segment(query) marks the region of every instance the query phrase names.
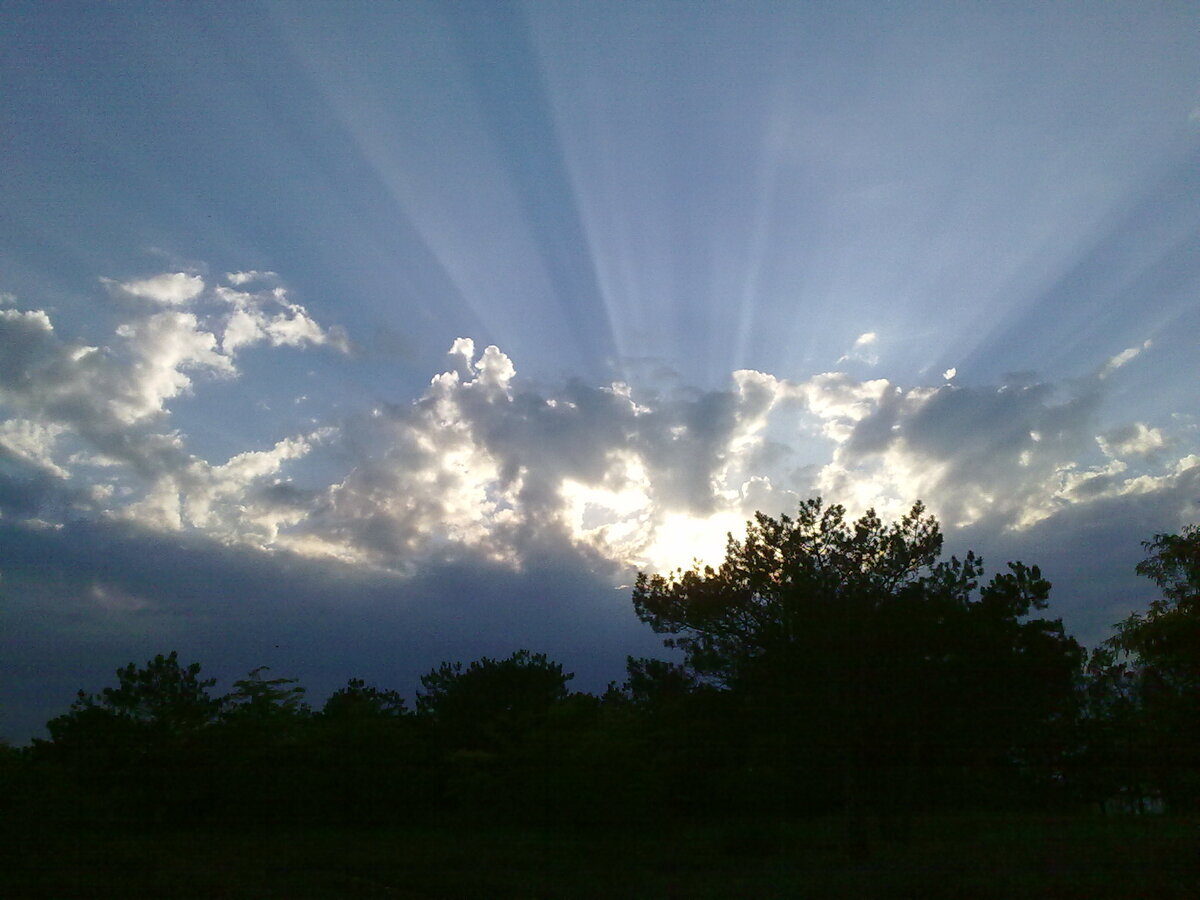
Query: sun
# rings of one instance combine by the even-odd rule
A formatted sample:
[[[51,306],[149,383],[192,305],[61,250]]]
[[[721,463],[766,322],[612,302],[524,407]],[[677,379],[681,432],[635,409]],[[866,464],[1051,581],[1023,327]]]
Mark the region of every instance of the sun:
[[[654,571],[665,572],[691,568],[695,564],[717,566],[724,558],[728,535],[744,533],[746,522],[744,517],[732,511],[722,511],[703,518],[686,513],[671,513],[666,515],[655,529],[652,541],[643,551],[643,555]]]

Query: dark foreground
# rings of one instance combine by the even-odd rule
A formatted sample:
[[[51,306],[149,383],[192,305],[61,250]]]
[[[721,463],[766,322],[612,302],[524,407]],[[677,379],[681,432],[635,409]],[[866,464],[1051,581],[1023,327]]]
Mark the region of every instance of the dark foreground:
[[[487,826],[275,831],[160,830],[153,832],[108,829],[70,832],[20,828],[8,821],[0,877],[0,897],[225,898],[395,897],[400,898],[894,898],[1189,898],[1200,897],[1200,819],[1163,817],[1013,816],[943,816],[916,820],[907,846],[876,839],[869,859],[854,861],[846,853],[842,820],[816,819],[776,824],[749,823],[656,827],[635,824],[608,830]]]

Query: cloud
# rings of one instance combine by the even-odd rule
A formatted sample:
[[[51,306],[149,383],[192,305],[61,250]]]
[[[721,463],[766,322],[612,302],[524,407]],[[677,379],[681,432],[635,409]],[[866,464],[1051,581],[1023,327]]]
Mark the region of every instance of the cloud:
[[[15,418],[0,422],[0,450],[5,452],[18,459],[31,464],[59,478],[68,478],[69,472],[53,462],[54,450],[58,439],[66,430],[65,426],[57,423],[44,424],[26,419]]]
[[[274,282],[278,280],[278,276],[276,272],[268,271],[249,270],[240,272],[228,273],[225,275],[227,281],[234,286],[240,286],[257,281],[265,281]]]
[[[666,568],[720,552],[723,535],[760,509],[779,513],[814,491],[859,510],[871,505],[893,515],[923,497],[950,527],[1026,528],[1069,507],[1132,492],[1170,489],[1170,438],[1163,427],[1140,423],[1099,429],[1104,376],[1149,346],[1122,352],[1091,378],[1058,386],[1020,375],[994,386],[903,385],[831,371],[793,382],[754,369],[734,372],[727,390],[646,392],[624,383],[593,387],[574,380],[540,392],[521,382],[515,363],[502,350],[459,337],[449,349],[449,365],[415,401],[377,404],[340,422],[323,422],[212,463],[190,452],[186,435],[171,427],[170,403],[208,378],[237,378],[237,356],[254,346],[303,348],[338,342],[278,285],[255,293],[222,284],[189,296],[188,307],[142,311],[117,328],[112,342],[100,348],[59,339],[46,312],[0,309],[0,391],[12,414],[0,429],[0,446],[13,458],[71,486],[87,477],[97,488],[73,495],[74,509],[153,530],[197,533],[215,541],[348,562],[411,575],[431,560],[480,559],[517,568],[564,551],[599,566],[614,564]],[[191,276],[174,275],[121,285],[125,292],[188,295]],[[342,473],[325,483],[291,481],[301,462],[316,455],[322,472],[341,459]],[[243,286],[265,275],[233,272],[227,279]],[[856,352],[873,346],[877,336],[868,331],[855,342]]]
[[[238,378],[235,353],[222,347],[217,335],[228,328],[231,306],[258,314],[260,334],[242,342],[294,347],[334,342],[330,334],[276,288],[265,298],[249,294],[231,301],[218,290],[206,291],[201,280],[183,273],[169,273],[139,281],[111,285],[115,294],[156,301],[150,308],[125,307],[126,318],[99,347],[60,337],[46,311],[0,308],[0,448],[8,457],[77,486],[69,504],[76,514],[128,519],[158,529],[200,528],[219,540],[269,541],[281,522],[290,521],[293,514],[253,492],[277,475],[281,466],[307,453],[311,441],[329,434],[322,429],[280,440],[271,451],[247,451],[222,464],[212,464],[189,453],[185,436],[172,425],[171,402],[195,389],[198,381]],[[60,499],[47,497],[53,507],[61,508]]]
[[[1110,431],[1097,437],[1097,442],[1104,454],[1112,458],[1127,457],[1147,457],[1166,447],[1167,441],[1161,429],[1149,427],[1143,423],[1133,423]]]
[[[876,345],[878,338],[877,332],[866,332],[859,335],[856,339],[851,349],[837,360],[838,364],[849,361],[856,361],[863,362],[869,365],[876,365],[879,360],[877,355],[870,349]]]
[[[132,298],[147,300],[163,306],[184,306],[198,296],[205,290],[205,283],[201,277],[179,272],[177,273],[162,273],[139,281],[119,282],[105,278],[99,279],[116,293]]]
[[[1092,523],[1113,518],[1137,524],[1128,543],[1200,516],[1200,433],[1188,417],[1121,423],[1106,406],[1109,374],[1146,348],[1126,350],[1089,377],[1054,384],[1025,374],[991,385],[906,384],[830,371],[794,381],[751,369],[736,371],[720,391],[580,382],[533,385],[503,350],[460,337],[419,397],[365,398],[360,409],[317,417],[212,460],[198,452],[177,399],[239,380],[241,355],[335,346],[335,335],[275,285],[256,292],[241,290],[254,279],[229,278],[177,304],[116,304],[125,319],[106,339],[87,343],[61,333],[45,310],[0,307],[0,558],[8,594],[24,597],[0,625],[38,631],[23,647],[112,640],[153,653],[204,634],[218,657],[247,635],[235,674],[264,661],[256,647],[279,643],[278,632],[308,648],[336,633],[387,658],[378,634],[403,634],[426,669],[438,659],[510,652],[513,646],[567,647],[574,635],[606,634],[605,643],[574,651],[619,660],[647,636],[613,586],[628,583],[632,568],[666,569],[721,557],[726,532],[736,532],[756,510],[784,513],[812,494],[891,518],[921,497],[942,520],[950,538],[1004,558],[1019,557],[1097,572],[1072,602],[1082,619],[1119,612],[1127,582],[1102,580],[1110,543],[1093,552],[1106,558],[1070,560]]]
[[[1104,378],[1133,360],[1145,350],[1152,346],[1152,340],[1145,340],[1142,345],[1128,348],[1110,358],[1100,370],[1099,377]]]
[[[221,351],[231,355],[246,347],[261,343],[276,346],[304,347],[328,344],[344,352],[349,349],[344,333],[339,329],[324,329],[311,317],[303,306],[289,301],[286,289],[278,287],[255,293],[220,286],[215,289],[215,295],[229,309],[221,328]],[[230,277],[234,284],[244,284],[251,279],[245,276],[251,273],[236,273]]]
[[[1056,385],[1017,375],[996,385],[904,384],[829,371],[796,381],[749,369],[733,372],[725,390],[646,390],[630,384],[589,385],[576,380],[534,389],[503,350],[461,337],[450,346],[448,364],[416,399],[384,398],[338,419],[316,420],[213,461],[200,456],[171,410],[176,398],[239,377],[238,358],[253,347],[298,349],[335,344],[334,329],[323,327],[277,284],[257,293],[229,285],[206,287],[180,305],[133,309],[108,340],[93,346],[60,336],[46,311],[0,308],[0,456],[8,467],[0,500],[13,515],[61,525],[81,519],[125,526],[414,578],[434,566],[480,563],[521,572],[567,557],[587,571],[665,568],[720,556],[726,531],[735,531],[757,510],[780,513],[815,493],[859,511],[871,505],[891,517],[923,498],[951,530],[1022,531],[1077,508],[1117,499],[1177,492],[1194,477],[1195,435],[1174,423],[1107,423],[1105,376],[1146,347],[1124,351],[1091,377]],[[191,283],[173,275],[133,283],[144,295]],[[244,286],[263,276],[234,272],[227,280]],[[876,338],[867,332],[855,345],[870,348]]]

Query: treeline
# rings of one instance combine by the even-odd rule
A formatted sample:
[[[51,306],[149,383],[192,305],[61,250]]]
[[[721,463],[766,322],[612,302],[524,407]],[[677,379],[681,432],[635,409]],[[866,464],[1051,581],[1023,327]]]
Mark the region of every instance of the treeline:
[[[809,500],[794,518],[758,516],[721,566],[639,579],[632,598],[640,617],[681,653],[681,663],[630,658],[625,679],[598,696],[569,690],[571,674],[544,655],[522,650],[507,658],[442,664],[423,677],[412,707],[397,693],[353,678],[316,710],[305,703],[303,686],[259,668],[219,697],[197,663],[182,664],[175,652],[117,670],[117,685],[79,695],[68,712],[48,722],[49,738],[0,754],[0,814],[79,823],[372,825],[453,819],[614,824],[671,817],[798,815],[840,812],[897,826],[915,810],[1005,808],[1196,809],[1200,804],[1200,528],[1154,538],[1138,571],[1158,583],[1163,598],[1119,625],[1110,640],[1088,654],[1058,621],[1041,617],[1051,588],[1037,568],[1015,563],[986,582],[978,558],[941,560],[941,530],[919,504],[899,522],[884,525],[873,513],[848,523],[841,508]]]

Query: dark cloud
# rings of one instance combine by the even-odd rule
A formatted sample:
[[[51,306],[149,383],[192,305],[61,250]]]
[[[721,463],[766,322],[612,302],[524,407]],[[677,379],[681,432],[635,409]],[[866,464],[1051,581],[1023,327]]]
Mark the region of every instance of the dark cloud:
[[[156,535],[122,522],[76,523],[57,529],[14,525],[0,520],[0,628],[7,644],[0,679],[6,714],[0,735],[19,742],[36,733],[49,717],[66,710],[79,687],[94,691],[112,682],[115,667],[177,648],[184,659],[201,661],[224,689],[255,665],[271,665],[273,673],[300,678],[317,702],[352,675],[397,688],[411,697],[419,677],[443,660],[506,654],[522,646],[547,652],[577,674],[575,688],[597,690],[622,675],[625,655],[656,653],[660,640],[636,620],[627,590],[615,590],[617,570],[595,571],[594,562],[561,549],[536,560],[522,571],[476,559],[433,561],[412,577],[219,544],[198,538]]]

